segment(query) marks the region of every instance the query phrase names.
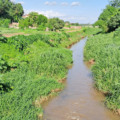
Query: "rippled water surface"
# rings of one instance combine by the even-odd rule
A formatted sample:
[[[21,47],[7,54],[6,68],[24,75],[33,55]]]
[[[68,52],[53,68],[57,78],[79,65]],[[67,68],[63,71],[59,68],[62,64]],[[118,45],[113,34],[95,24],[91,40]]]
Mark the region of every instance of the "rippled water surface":
[[[91,72],[87,67],[83,61],[83,51],[87,38],[85,38],[76,44],[72,46],[71,50],[73,51],[73,61],[74,59],[73,67],[69,70],[65,88],[60,94],[60,95],[54,98],[47,103],[44,107],[44,119],[47,120],[120,120],[120,117],[119,117],[112,112],[105,108],[103,103],[104,97],[104,96],[93,88],[93,82],[91,74]]]

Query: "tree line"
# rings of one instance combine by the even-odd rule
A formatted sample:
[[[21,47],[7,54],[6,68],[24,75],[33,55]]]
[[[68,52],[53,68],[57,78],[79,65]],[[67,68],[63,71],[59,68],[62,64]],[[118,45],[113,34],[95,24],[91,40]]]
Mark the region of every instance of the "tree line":
[[[52,18],[48,19],[46,16],[39,14],[36,12],[33,12],[29,13],[28,17],[24,18],[26,19],[21,19],[19,22],[19,27],[23,29],[25,28],[29,28],[30,26],[33,27],[37,27],[38,30],[43,30],[43,32],[46,28],[47,27],[50,29],[48,30],[55,31],[61,29],[64,27],[65,23],[64,21],[58,18]]]
[[[120,0],[112,0],[108,3],[110,4],[106,6],[106,7],[100,15],[98,19],[99,20],[95,22],[94,26],[100,26],[98,27],[102,28],[103,32],[109,32],[113,31],[119,27],[120,27]]]
[[[38,30],[45,30],[47,26],[49,29],[50,30],[56,30],[60,29],[64,27],[65,23],[64,21],[58,18],[53,18],[49,19],[45,16],[44,15],[40,15],[36,12],[31,12],[27,18],[22,18],[22,17],[24,13],[24,11],[22,5],[19,3],[15,3],[10,0],[0,0],[0,26],[3,27],[9,27],[9,24],[13,22],[19,22],[19,27],[23,29],[25,28],[29,28],[30,26],[33,27],[37,27]]]

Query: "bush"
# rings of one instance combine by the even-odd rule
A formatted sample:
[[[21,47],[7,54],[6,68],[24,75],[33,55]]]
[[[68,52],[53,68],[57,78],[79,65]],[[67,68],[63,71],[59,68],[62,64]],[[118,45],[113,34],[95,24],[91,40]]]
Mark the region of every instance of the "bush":
[[[0,36],[0,42],[5,43],[7,43],[7,38],[3,36]]]
[[[108,30],[107,23],[106,22],[102,20],[98,20],[94,25],[95,26],[99,26],[102,30],[102,32],[107,32]]]
[[[113,31],[119,27],[120,27],[120,13],[118,14],[116,14],[113,18],[112,16],[108,23],[109,32],[112,31]]]
[[[8,28],[10,23],[11,23],[11,20],[9,19],[0,19],[0,27],[3,27]]]
[[[24,29],[25,28],[29,28],[30,24],[29,18],[25,18],[27,19],[23,19],[19,20],[19,28]]]
[[[49,19],[48,26],[51,31],[54,31],[59,30],[63,28],[65,24],[63,20],[61,20],[58,18],[51,18],[53,19]]]
[[[32,35],[26,36],[22,35],[14,36],[10,38],[9,38],[7,43],[10,44],[14,45],[16,48],[17,49],[20,51],[22,51],[27,48],[27,46],[31,44],[36,41],[40,40],[45,42],[49,44],[50,44],[49,39],[50,38],[46,35],[36,34],[38,35]]]
[[[8,66],[6,62],[2,57],[0,54],[0,73],[3,72],[5,72],[7,70]]]
[[[40,31],[45,31],[46,30],[46,26],[43,24],[42,24],[38,26],[37,30]]]

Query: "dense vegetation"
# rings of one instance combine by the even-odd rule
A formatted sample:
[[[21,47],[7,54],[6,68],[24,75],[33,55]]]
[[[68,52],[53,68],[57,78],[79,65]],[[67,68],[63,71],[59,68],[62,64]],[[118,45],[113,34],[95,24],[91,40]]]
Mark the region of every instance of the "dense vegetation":
[[[115,110],[120,109],[120,74],[119,76],[120,68],[120,38],[120,29],[117,29],[114,33],[106,34],[100,34],[93,37],[90,37],[87,42],[87,44],[85,48],[84,55],[85,53],[85,60],[90,61],[88,60],[94,59],[95,63],[95,65],[93,65],[92,70],[95,82],[96,87],[106,95],[106,102],[105,102],[108,107],[109,108]]]
[[[85,57],[85,61],[94,61],[95,63],[92,67],[93,76],[95,81],[95,85],[98,89],[99,90],[104,93],[106,97],[105,102],[105,103],[107,106],[109,108],[116,111],[118,110],[119,112],[120,108],[120,74],[119,76],[120,68],[120,19],[119,11],[120,3],[119,5],[120,1],[118,0],[114,0],[109,4],[112,6],[107,6],[106,8],[100,16],[98,21],[94,24],[99,23],[103,26],[107,27],[108,30],[106,31],[114,31],[110,33],[106,33],[100,32],[98,34],[94,34],[94,36],[90,37],[89,38],[85,47],[84,53]],[[102,27],[101,27],[102,29],[104,28]]]
[[[45,16],[43,15],[39,15],[39,14],[35,12],[31,12],[27,18],[23,19],[22,18],[19,22],[19,27],[23,29],[26,28],[33,27],[37,27],[37,30],[41,31],[45,31],[47,27],[48,28],[50,29],[48,30],[54,31],[59,30],[63,28],[65,24],[64,21],[58,18],[53,18],[49,19]]]
[[[46,100],[47,96],[57,94],[54,92],[57,88],[57,91],[59,91],[63,88],[63,84],[58,81],[66,77],[67,71],[67,66],[71,65],[72,63],[72,52],[69,50],[64,47],[66,47],[80,39],[81,35],[80,36],[79,32],[69,33],[69,34],[64,32],[56,33],[58,32],[53,32],[47,35],[41,34],[30,35],[28,36],[20,35],[8,38],[0,36],[0,73],[1,71],[0,80],[0,116],[1,120],[11,120],[9,119],[16,120],[22,120],[20,119],[27,120],[34,120],[41,116],[42,116],[42,109],[41,104],[43,99]]]
[[[6,19],[10,19],[12,21],[16,21],[16,22],[20,19],[24,12],[22,5],[19,3],[15,3],[10,0],[0,0],[0,18]]]
[[[114,0],[110,1],[110,4],[106,6],[106,7],[100,15],[98,19],[94,25],[97,26],[101,27],[104,33],[105,32],[109,32],[113,31],[120,26],[120,0]]]

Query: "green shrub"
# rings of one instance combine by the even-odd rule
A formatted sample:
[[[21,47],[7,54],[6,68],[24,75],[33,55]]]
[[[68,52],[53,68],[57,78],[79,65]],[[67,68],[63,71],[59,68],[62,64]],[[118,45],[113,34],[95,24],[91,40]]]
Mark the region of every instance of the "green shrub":
[[[22,55],[24,54],[22,53],[21,53],[17,50],[16,50],[14,45],[10,45],[5,43],[1,43],[3,44],[0,44],[0,53],[2,56],[2,57],[4,60],[8,65],[8,66],[12,67],[16,67],[19,66],[22,61],[26,61],[26,57]]]
[[[14,45],[15,47],[16,45],[16,49],[19,49],[17,50],[22,51],[27,48],[27,46],[39,40],[43,41],[49,44],[50,44],[49,39],[50,38],[46,35],[43,35],[40,34],[36,35],[30,35],[28,36],[20,35],[9,38],[7,43],[10,44]]]
[[[0,27],[3,27],[8,28],[10,23],[11,23],[11,20],[9,19],[0,19]]]
[[[42,24],[38,26],[37,30],[40,31],[45,31],[46,30],[46,26],[43,24]]]
[[[0,107],[0,113],[1,120],[13,119],[11,120],[21,119],[21,117],[25,120],[30,119],[28,120],[33,120],[37,119],[38,115],[42,113],[43,112],[41,106],[35,106],[34,102],[38,99],[39,101],[41,97],[49,95],[51,91],[57,88],[62,89],[63,87],[64,86],[56,81],[59,80],[65,77],[66,77],[67,70],[67,66],[71,64],[72,60],[72,56],[71,51],[64,49],[52,48],[50,48],[39,53],[39,48],[38,50],[29,64],[23,64],[20,66],[15,70],[7,73],[2,77],[2,81],[0,81],[4,84],[6,84],[12,89],[6,93],[2,94],[0,97],[1,101],[0,102],[1,106]]]
[[[3,72],[5,72],[8,68],[8,66],[6,62],[2,57],[0,54],[0,73]]]
[[[3,36],[0,36],[0,42],[5,43],[7,43],[7,38]]]

